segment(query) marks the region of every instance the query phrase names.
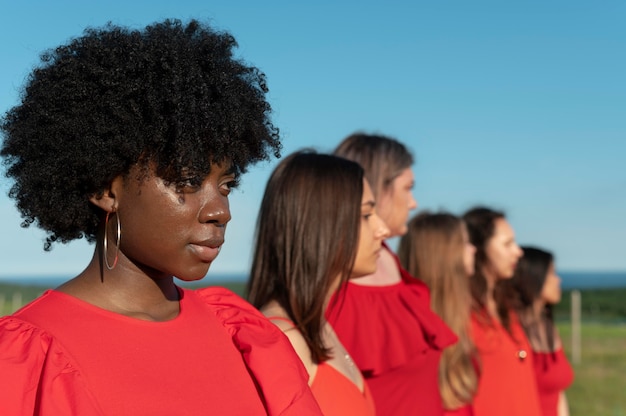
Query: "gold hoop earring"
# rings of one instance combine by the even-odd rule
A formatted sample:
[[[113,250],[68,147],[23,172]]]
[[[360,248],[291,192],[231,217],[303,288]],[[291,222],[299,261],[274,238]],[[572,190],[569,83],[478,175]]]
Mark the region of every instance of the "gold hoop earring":
[[[116,266],[118,261],[119,253],[119,249],[121,238],[121,226],[119,217],[116,213],[116,221],[117,225],[116,230],[116,248],[114,261],[112,267],[108,261],[108,227],[109,217],[112,212],[107,212],[105,219],[105,225],[103,247],[103,255],[106,266],[108,270],[113,270]]]

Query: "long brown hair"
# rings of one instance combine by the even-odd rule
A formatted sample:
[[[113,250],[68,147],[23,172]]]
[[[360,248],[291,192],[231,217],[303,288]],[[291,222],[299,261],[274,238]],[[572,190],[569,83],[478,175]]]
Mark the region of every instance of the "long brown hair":
[[[311,352],[313,361],[319,363],[330,358],[328,349],[324,345],[321,334],[325,302],[336,278],[340,277],[340,288],[344,285],[350,275],[357,254],[363,187],[363,170],[357,163],[335,156],[306,151],[293,154],[283,160],[274,171],[268,181],[258,217],[255,247],[250,280],[248,284],[248,300],[259,309],[274,299],[284,309],[304,338]]]
[[[553,305],[546,303],[537,322],[533,312],[534,303],[540,296],[550,268],[554,263],[554,257],[552,253],[535,247],[522,247],[524,254],[520,259],[513,278],[506,283],[512,287],[514,296],[513,305],[518,313],[524,331],[533,344],[546,349],[553,353],[555,349],[555,329],[553,315]],[[543,325],[545,329],[545,345],[543,345],[540,329]]]
[[[495,224],[497,219],[505,219],[505,213],[485,207],[475,207],[466,212],[463,217],[467,227],[470,240],[476,248],[475,265],[475,273],[470,279],[470,288],[473,300],[473,308],[477,315],[483,318],[487,323],[491,323],[491,318],[485,313],[487,300],[487,280],[483,272],[484,268],[488,265],[489,261],[486,251],[487,245],[489,241],[493,236],[495,232]],[[509,313],[512,308],[511,296],[509,287],[502,281],[498,281],[495,285],[493,294],[496,304],[498,317],[506,330],[511,334],[510,317]]]
[[[398,253],[402,265],[413,275],[423,280],[430,288],[432,309],[440,316],[459,338],[458,342],[444,350],[439,367],[439,385],[444,406],[448,409],[454,409],[471,402],[475,394],[478,380],[474,364],[476,359],[475,348],[469,334],[469,327],[472,300],[469,287],[469,281],[463,259],[465,247],[463,236],[464,223],[461,219],[451,214],[442,212],[438,213],[422,212],[408,222],[408,232],[401,238]]]

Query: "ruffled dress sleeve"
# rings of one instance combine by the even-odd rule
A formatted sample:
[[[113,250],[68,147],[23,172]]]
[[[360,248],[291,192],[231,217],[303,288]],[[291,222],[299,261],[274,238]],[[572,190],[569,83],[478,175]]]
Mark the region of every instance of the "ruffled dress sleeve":
[[[268,415],[322,415],[321,411],[308,385],[308,375],[303,365],[288,340],[280,330],[253,307],[233,292],[223,288],[212,287],[195,291],[214,310],[216,315],[230,334],[235,345],[239,350],[262,395]]]
[[[430,307],[430,294],[427,286],[400,267],[396,256],[396,262],[402,278],[400,282],[385,286],[366,286],[350,282],[331,299],[326,315],[338,336],[367,380],[379,416],[409,415],[418,412],[423,416],[443,416],[443,405],[438,384],[439,362],[443,349],[457,341],[457,337]]]
[[[326,315],[344,344],[366,376],[376,376],[407,365],[419,356],[429,351],[441,352],[444,348],[457,342],[457,337],[439,316],[432,311],[430,304],[430,293],[427,286],[404,270],[398,265],[402,279],[400,283],[388,286],[364,286],[350,283],[331,299]]]
[[[0,414],[4,416],[47,415],[83,415],[87,416],[104,414],[95,406],[95,402],[85,386],[83,378],[61,346],[45,331],[15,317],[7,316],[0,319],[0,372],[2,379],[0,390]]]

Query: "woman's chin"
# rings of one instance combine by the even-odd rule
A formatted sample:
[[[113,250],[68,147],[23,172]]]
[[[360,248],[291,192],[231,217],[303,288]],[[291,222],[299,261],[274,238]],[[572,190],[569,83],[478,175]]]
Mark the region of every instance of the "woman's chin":
[[[194,271],[190,271],[187,273],[175,276],[180,280],[186,282],[193,282],[201,280],[207,275],[209,267],[205,267],[207,268],[202,268],[202,270]]]

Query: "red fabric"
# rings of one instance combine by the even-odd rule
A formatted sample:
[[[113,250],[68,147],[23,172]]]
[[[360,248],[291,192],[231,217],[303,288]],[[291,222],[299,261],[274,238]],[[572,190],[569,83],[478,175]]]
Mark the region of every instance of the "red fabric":
[[[213,288],[199,291],[181,290],[180,313],[176,318],[165,322],[144,321],[109,312],[57,291],[49,291],[13,315],[0,319],[0,372],[5,383],[0,390],[0,415],[168,415],[211,414],[280,415],[321,414],[307,385],[306,372],[283,334],[247,303],[226,289]]]
[[[444,416],[474,416],[474,414],[473,407],[470,405],[466,405],[462,407],[457,409],[451,410],[444,410]]]
[[[478,390],[473,403],[475,416],[541,416],[537,389],[530,346],[515,314],[511,312],[511,326],[513,337],[509,334],[501,324],[492,321],[487,324],[485,313],[479,315],[473,313],[471,321],[472,337],[478,351],[481,367]],[[523,350],[528,354],[522,361],[519,357],[518,353]]]
[[[456,342],[456,336],[430,308],[430,295],[426,285],[402,269],[396,256],[396,261],[402,277],[401,283],[387,286],[364,286],[350,283],[331,300],[327,315],[337,334],[368,382],[376,407],[377,415],[406,415],[443,416],[443,407],[438,386],[438,367],[442,349]]]
[[[533,352],[534,367],[537,380],[541,409],[542,407],[543,416],[557,416],[558,405],[558,401],[560,393],[570,386],[574,378],[574,374],[572,369],[562,348],[553,353],[549,353]]]
[[[333,367],[326,363],[318,365],[316,374],[311,387],[312,392],[325,416],[375,416],[375,410],[374,403],[366,381],[364,384],[364,390],[362,393],[356,385]]]

